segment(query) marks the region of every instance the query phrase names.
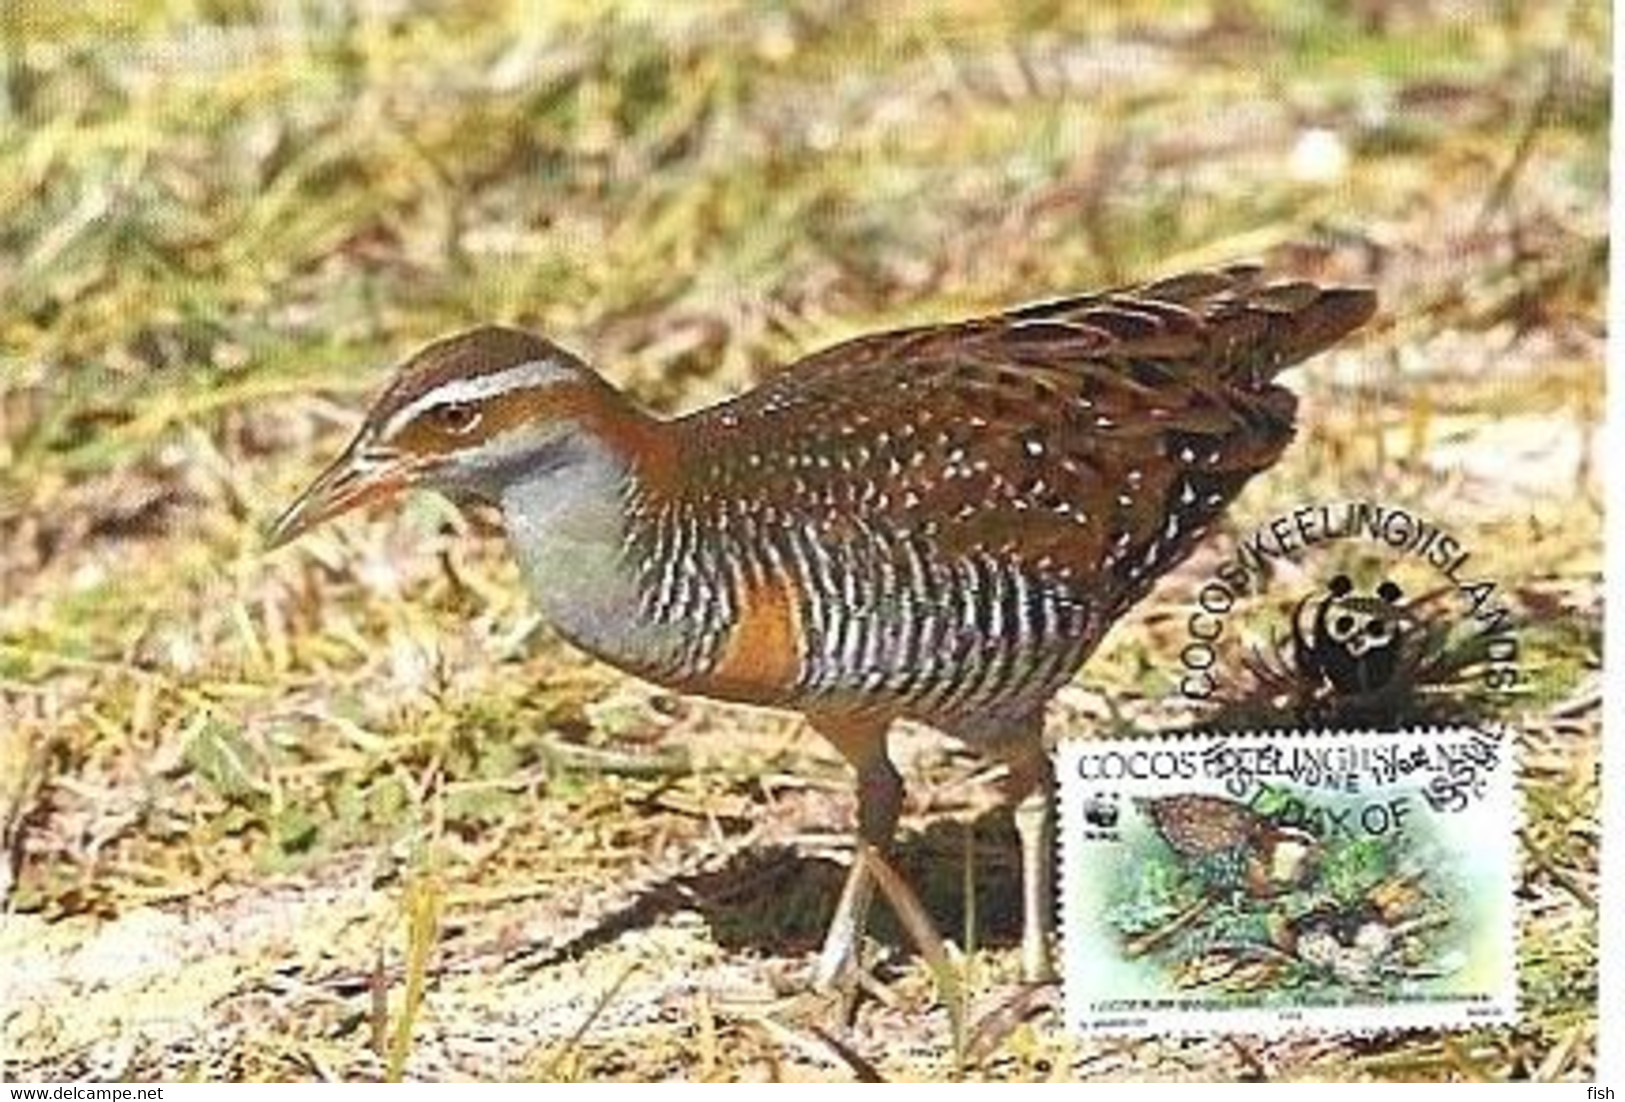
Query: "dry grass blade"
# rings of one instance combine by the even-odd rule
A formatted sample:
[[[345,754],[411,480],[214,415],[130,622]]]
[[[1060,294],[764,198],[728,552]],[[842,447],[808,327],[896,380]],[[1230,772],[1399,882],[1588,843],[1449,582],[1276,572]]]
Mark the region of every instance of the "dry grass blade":
[[[420,878],[409,884],[406,902],[408,922],[408,947],[405,971],[405,991],[390,1042],[386,1075],[389,1082],[400,1082],[411,1051],[413,1031],[425,994],[429,960],[437,942],[443,894],[441,886],[432,878]]]
[[[1482,203],[1476,221],[1476,228],[1480,230],[1506,206],[1514,191],[1519,177],[1529,162],[1539,137],[1547,125],[1556,96],[1560,71],[1558,58],[1552,57],[1547,60],[1542,89],[1520,129],[1510,157],[1497,177]]]
[[[844,1041],[816,1023],[809,1023],[807,1027],[810,1032],[836,1053],[851,1070],[860,1082],[873,1083],[887,1082],[885,1078],[876,1066]]]
[[[918,949],[937,986],[939,998],[948,1013],[956,1063],[962,1066],[966,1050],[965,1010],[965,992],[959,967],[953,958],[948,945],[937,930],[927,910],[913,891],[891,865],[871,846],[861,843],[857,858],[867,863],[876,884],[889,902],[903,927]]]
[[[963,938],[964,954],[967,962],[974,960],[979,940],[978,915],[976,888],[975,836],[973,825],[967,822],[963,827],[962,868],[962,897],[965,903]]]
[[[1500,1081],[1501,1077],[1494,1075],[1489,1071],[1453,1037],[1444,1037],[1441,1042],[1441,1048],[1450,1065],[1468,1082],[1483,1083]]]
[[[887,1081],[876,1066],[851,1046],[816,1024],[806,1023],[799,1029],[766,1016],[751,1016],[748,1020],[777,1042],[822,1063],[833,1063],[850,1071],[859,1082],[878,1083]]]
[[[696,1046],[698,1054],[699,1076],[700,1081],[710,1081],[715,1077],[719,1066],[718,1051],[717,1020],[709,993],[701,991],[696,998],[694,1009]]]
[[[44,819],[48,811],[44,798],[50,780],[52,739],[30,725],[8,721],[13,719],[0,710],[0,780],[0,916],[11,910],[14,880],[23,867],[27,837],[31,823]]]
[[[1036,1014],[1055,1007],[1058,993],[1055,985],[1024,985],[1013,994],[1000,1002],[976,1021],[970,1032],[966,1047],[966,1061],[973,1064],[981,1062],[998,1050],[1014,1031]]]
[[[626,966],[600,996],[570,1036],[564,1041],[542,1069],[538,1077],[541,1081],[557,1081],[566,1061],[576,1053],[583,1039],[592,1026],[618,995],[629,979],[637,972],[639,965],[635,962]]]
[[[372,1049],[380,1058],[387,1059],[389,1054],[388,976],[383,948],[380,944],[377,950],[373,968],[368,979],[370,1040]]]
[[[1571,1027],[1547,1055],[1532,1076],[1535,1082],[1558,1082],[1574,1056],[1577,1049],[1591,1031],[1590,1025],[1581,1024]]]

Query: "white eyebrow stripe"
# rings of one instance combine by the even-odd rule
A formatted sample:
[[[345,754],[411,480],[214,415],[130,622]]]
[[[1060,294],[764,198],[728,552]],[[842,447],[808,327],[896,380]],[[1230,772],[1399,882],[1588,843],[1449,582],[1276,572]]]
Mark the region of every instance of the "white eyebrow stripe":
[[[516,390],[541,386],[570,377],[570,370],[555,361],[532,360],[482,376],[448,380],[420,396],[391,416],[379,435],[386,439],[427,409],[443,404],[473,402]]]

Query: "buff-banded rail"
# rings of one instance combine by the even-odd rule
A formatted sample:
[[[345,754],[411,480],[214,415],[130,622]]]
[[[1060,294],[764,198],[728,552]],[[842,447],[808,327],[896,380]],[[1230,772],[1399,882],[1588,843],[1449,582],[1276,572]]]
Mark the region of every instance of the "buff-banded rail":
[[[1198,543],[1250,479],[1276,462],[1293,436],[1296,400],[1276,376],[1361,327],[1376,307],[1370,290],[1268,278],[1258,266],[1233,266],[1019,308],[992,317],[865,335],[800,360],[739,397],[670,420],[647,413],[572,353],[533,333],[490,325],[445,338],[412,355],[377,399],[350,445],[277,522],[269,540],[276,546],[343,512],[417,486],[495,504],[538,609],[564,639],[621,670],[679,692],[798,712],[855,767],[858,848],[813,972],[815,985],[829,988],[853,979],[875,881],[862,846],[884,856],[892,847],[904,790],[887,750],[887,732],[899,718],[920,721],[1009,767],[1004,784],[1022,848],[1023,977],[1050,978],[1053,776],[1043,737],[1045,704],[1072,679],[1112,625]]]

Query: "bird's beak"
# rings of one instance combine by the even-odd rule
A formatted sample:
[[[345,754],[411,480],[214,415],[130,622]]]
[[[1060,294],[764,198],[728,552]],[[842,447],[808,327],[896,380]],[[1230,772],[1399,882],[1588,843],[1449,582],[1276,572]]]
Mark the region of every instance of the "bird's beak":
[[[267,537],[267,550],[280,547],[325,521],[373,501],[391,498],[417,481],[418,468],[397,453],[380,451],[366,447],[359,436],[293,503],[278,519]]]

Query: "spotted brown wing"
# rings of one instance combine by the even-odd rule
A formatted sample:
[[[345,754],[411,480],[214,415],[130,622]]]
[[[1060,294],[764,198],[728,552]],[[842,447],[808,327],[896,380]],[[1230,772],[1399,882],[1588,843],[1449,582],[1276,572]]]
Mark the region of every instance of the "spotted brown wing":
[[[1366,320],[1374,307],[1371,293],[1296,282],[1267,284],[1257,268],[1238,267],[1186,276],[1109,293],[1061,300],[969,322],[880,334],[841,344],[798,362],[751,393],[686,419],[695,495],[721,509],[753,509],[836,533],[868,525],[919,536],[944,553],[989,552],[1088,583],[1121,608],[1182,556],[1251,476],[1274,463],[1292,435],[1295,398],[1271,380],[1280,369],[1324,348]]]
[[[1252,844],[1263,825],[1263,820],[1247,806],[1229,799],[1201,794],[1182,794],[1173,796],[1143,799],[1139,805],[1159,834],[1177,853],[1186,858],[1214,857],[1237,851]]]

